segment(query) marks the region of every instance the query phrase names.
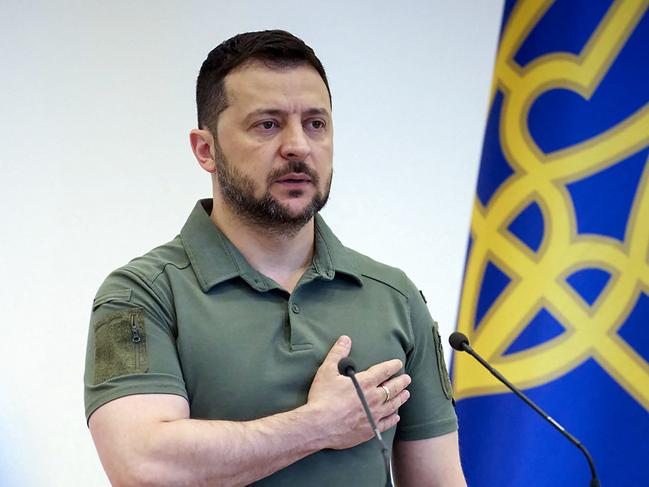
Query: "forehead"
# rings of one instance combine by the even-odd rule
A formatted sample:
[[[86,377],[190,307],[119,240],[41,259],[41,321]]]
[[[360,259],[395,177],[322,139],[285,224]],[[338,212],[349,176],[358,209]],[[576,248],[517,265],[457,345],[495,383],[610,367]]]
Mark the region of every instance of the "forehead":
[[[329,94],[323,80],[315,69],[309,64],[278,68],[271,68],[258,61],[254,61],[236,69],[225,77],[224,83],[228,104],[226,110],[243,111],[255,110],[261,108],[276,108],[291,111],[300,109],[319,108],[330,110]]]

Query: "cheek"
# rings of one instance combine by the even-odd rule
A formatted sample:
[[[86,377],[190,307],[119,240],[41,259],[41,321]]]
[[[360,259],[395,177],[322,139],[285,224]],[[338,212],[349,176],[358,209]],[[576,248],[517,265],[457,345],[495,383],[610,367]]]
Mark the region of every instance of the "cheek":
[[[323,180],[322,183],[326,185],[330,178],[333,171],[333,163],[332,156],[333,156],[331,152],[329,152],[326,159],[322,161],[319,171]]]
[[[242,165],[249,167],[253,167],[260,164],[264,158],[266,153],[267,152],[263,146],[252,144],[248,144],[244,146],[240,146],[237,155],[238,159]]]
[[[333,144],[330,142],[324,143],[313,148],[313,151],[316,157],[316,160],[320,166],[324,169],[332,166],[333,156]]]

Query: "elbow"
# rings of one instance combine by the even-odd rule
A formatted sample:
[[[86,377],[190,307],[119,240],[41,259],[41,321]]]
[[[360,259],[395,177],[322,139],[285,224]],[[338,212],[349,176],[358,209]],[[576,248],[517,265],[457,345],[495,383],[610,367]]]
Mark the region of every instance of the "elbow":
[[[150,462],[140,462],[136,465],[132,465],[118,471],[113,470],[108,476],[113,487],[158,487],[189,486],[206,485],[207,479],[199,479],[186,470],[180,471],[174,471],[159,461],[152,461]],[[216,479],[212,478],[208,485],[218,485],[222,487],[241,487],[248,484],[237,479],[229,478],[224,478]]]
[[[106,468],[106,472],[113,487],[167,487],[171,485],[187,485],[178,476],[169,471],[162,462],[149,460],[139,458],[122,464],[118,466],[114,465],[110,468]]]

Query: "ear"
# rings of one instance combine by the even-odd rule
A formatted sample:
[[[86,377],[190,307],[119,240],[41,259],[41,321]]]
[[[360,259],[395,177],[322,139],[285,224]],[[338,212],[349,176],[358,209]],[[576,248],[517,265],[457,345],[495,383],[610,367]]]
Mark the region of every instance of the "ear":
[[[193,129],[190,133],[190,143],[194,154],[201,167],[206,171],[210,173],[216,172],[216,167],[214,145],[214,139],[210,131],[202,129]]]

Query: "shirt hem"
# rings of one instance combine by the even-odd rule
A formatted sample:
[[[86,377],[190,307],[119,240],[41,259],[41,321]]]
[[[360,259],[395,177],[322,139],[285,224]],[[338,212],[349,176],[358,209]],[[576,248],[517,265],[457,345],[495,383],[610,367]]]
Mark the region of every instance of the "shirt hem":
[[[402,441],[412,441],[432,438],[444,435],[458,430],[458,426],[457,419],[454,417],[432,423],[419,425],[409,428],[406,430],[397,430],[395,436],[395,440]]]
[[[118,390],[103,394],[97,397],[87,405],[85,410],[86,420],[88,422],[91,415],[100,407],[114,400],[131,395],[144,394],[171,394],[181,396],[188,400],[187,392],[183,388],[172,385],[162,385],[147,387],[143,387],[140,385],[135,385],[128,387],[122,387]]]

